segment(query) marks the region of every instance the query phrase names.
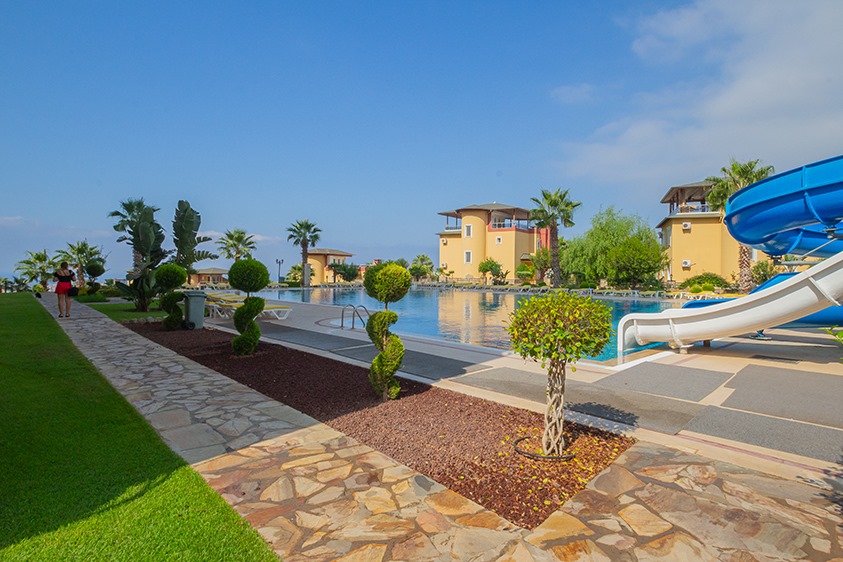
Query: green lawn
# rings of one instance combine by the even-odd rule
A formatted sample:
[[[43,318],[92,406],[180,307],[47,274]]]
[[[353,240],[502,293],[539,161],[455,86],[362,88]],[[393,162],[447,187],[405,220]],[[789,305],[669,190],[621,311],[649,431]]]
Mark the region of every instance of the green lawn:
[[[162,442],[155,432],[74,347],[50,315],[28,294],[0,295],[0,339],[4,342],[0,356],[0,545],[0,560],[202,560],[278,560],[263,540],[191,468]]]
[[[154,308],[147,312],[137,312],[133,303],[126,301],[117,303],[86,303],[89,307],[105,314],[114,321],[119,322],[125,320],[152,317],[166,317],[167,313],[158,309],[157,300],[154,304]]]

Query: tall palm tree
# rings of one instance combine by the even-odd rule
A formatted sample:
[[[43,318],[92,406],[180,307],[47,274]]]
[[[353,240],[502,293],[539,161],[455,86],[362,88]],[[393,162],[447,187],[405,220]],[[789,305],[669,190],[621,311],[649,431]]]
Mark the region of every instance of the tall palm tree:
[[[101,246],[92,246],[85,240],[72,244],[67,242],[68,250],[59,250],[56,257],[58,260],[67,261],[71,267],[76,268],[77,272],[77,284],[81,287],[85,287],[85,269],[90,262],[97,261],[104,263],[105,259],[103,255]]]
[[[35,281],[39,283],[46,289],[49,280],[52,276],[57,266],[56,259],[50,258],[46,249],[38,252],[33,252],[27,251],[28,257],[16,264],[15,271],[20,272],[23,278],[28,282]]]
[[[217,245],[221,253],[222,257],[236,261],[243,259],[250,259],[256,247],[256,243],[253,239],[253,235],[248,235],[245,230],[236,228],[230,231],[226,231],[224,235],[217,241]]]
[[[287,229],[289,234],[287,240],[301,247],[301,257],[302,271],[306,271],[307,257],[309,246],[315,246],[318,242],[320,238],[321,229],[314,223],[304,219],[296,222]],[[302,275],[302,287],[309,287],[310,283],[310,278],[306,275]]]
[[[566,228],[574,226],[573,217],[574,210],[580,206],[582,202],[576,202],[569,198],[569,190],[564,190],[560,188],[552,192],[548,190],[542,189],[540,198],[530,198],[538,206],[531,210],[531,219],[535,221],[537,228],[549,228],[551,265],[552,273],[552,279],[551,283],[553,287],[559,287],[561,283],[561,276],[559,258],[559,222]]]
[[[721,168],[722,177],[713,176],[706,179],[714,184],[706,199],[712,209],[724,212],[726,202],[731,195],[752,184],[768,177],[774,173],[774,166],[760,166],[758,159],[745,162],[741,162],[731,159],[728,167]],[[739,274],[739,290],[744,293],[748,293],[752,287],[751,258],[751,249],[747,246],[740,243],[738,260]]]
[[[117,242],[127,241],[131,245],[131,238],[128,234],[138,222],[144,210],[148,208],[155,212],[160,209],[156,207],[146,205],[144,198],[134,199],[131,198],[120,202],[120,209],[110,212],[108,216],[120,219],[113,227],[115,231],[125,233],[121,236],[117,238]],[[133,248],[133,266],[132,271],[137,273],[140,268],[142,258],[139,252]]]

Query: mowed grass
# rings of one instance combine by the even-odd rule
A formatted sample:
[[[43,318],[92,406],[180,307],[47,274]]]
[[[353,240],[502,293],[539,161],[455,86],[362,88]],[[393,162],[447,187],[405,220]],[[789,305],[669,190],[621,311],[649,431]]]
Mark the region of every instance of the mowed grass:
[[[0,295],[0,419],[0,560],[127,560],[278,560],[265,542],[179,457],[171,451],[138,413],[123,399],[76,349],[46,310],[29,294]]]
[[[137,312],[133,303],[127,301],[116,303],[87,303],[87,306],[104,314],[116,322],[141,318],[153,317],[158,318],[167,316],[167,313],[157,308],[157,302],[153,303],[156,308],[152,308],[147,312]],[[74,312],[71,307],[71,314]]]

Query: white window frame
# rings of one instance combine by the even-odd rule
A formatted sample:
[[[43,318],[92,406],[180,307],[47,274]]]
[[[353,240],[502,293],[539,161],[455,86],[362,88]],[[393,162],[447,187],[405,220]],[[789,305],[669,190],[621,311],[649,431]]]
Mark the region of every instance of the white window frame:
[[[464,225],[465,233],[465,237],[468,238],[472,238],[473,230],[472,225],[468,224]]]
[[[464,263],[467,264],[471,264],[472,262],[473,254],[472,256],[472,251],[469,250],[464,252]]]
[[[502,245],[502,238],[501,236],[497,236],[495,240],[495,244],[498,245]]]

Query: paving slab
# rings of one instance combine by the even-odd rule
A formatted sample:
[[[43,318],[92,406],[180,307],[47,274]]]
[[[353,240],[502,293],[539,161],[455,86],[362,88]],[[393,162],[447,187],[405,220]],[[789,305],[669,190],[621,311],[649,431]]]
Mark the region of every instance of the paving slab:
[[[598,386],[617,389],[638,391],[656,395],[692,401],[700,401],[731,378],[732,374],[728,373],[694,368],[664,365],[656,363],[641,363],[617,373],[604,378],[595,383]]]
[[[843,429],[843,365],[841,365],[841,376],[807,372],[800,370],[751,365],[742,369],[726,386],[735,390],[722,406],[774,416],[786,419],[791,419]]]
[[[405,372],[424,377],[433,381],[456,377],[484,369],[482,365],[450,358],[410,350],[406,350],[400,370]],[[378,353],[373,345],[360,346],[360,341],[357,346],[345,349],[334,350],[339,355],[365,362],[371,362]]]
[[[835,463],[843,464],[843,430],[786,420],[713,406],[709,406],[686,424],[686,430],[791,453]]]

